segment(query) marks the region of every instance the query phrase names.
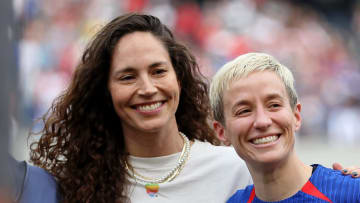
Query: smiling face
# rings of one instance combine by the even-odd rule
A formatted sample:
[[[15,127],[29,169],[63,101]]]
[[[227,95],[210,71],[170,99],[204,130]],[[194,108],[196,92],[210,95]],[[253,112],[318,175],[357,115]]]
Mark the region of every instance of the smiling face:
[[[171,126],[176,125],[175,113],[179,103],[180,89],[178,81],[167,50],[161,42],[149,32],[136,32],[123,36],[118,42],[114,49],[109,77],[108,88],[110,92],[115,110],[122,122],[123,132],[154,132],[160,130],[166,126]]]
[[[297,104],[294,110],[291,108],[288,95],[284,85],[280,79],[274,72],[268,71],[252,72],[247,77],[236,80],[230,84],[228,89],[224,93],[223,97],[224,107],[225,127],[220,123],[216,121],[214,125],[219,137],[225,141],[230,141],[234,147],[239,156],[248,163],[253,164],[275,163],[284,160],[289,154],[293,152],[295,131],[299,129],[301,123],[301,119],[300,115],[301,105]]]

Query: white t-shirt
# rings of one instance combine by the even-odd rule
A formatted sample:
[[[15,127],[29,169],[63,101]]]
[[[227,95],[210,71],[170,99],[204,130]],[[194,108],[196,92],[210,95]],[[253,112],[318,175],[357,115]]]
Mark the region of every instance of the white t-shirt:
[[[190,156],[184,167],[178,176],[173,181],[166,183],[161,183],[156,193],[148,193],[143,182],[137,182],[133,179],[129,177],[131,184],[128,193],[132,203],[145,203],[149,202],[164,203],[217,203],[225,202],[237,190],[243,188],[247,185],[252,184],[252,180],[244,161],[239,158],[232,147],[218,146],[214,146],[206,142],[195,141],[191,148]],[[177,163],[180,153],[176,153],[171,155],[151,158],[143,158],[130,156],[129,161],[135,171],[142,175],[149,177],[160,177],[172,169]]]

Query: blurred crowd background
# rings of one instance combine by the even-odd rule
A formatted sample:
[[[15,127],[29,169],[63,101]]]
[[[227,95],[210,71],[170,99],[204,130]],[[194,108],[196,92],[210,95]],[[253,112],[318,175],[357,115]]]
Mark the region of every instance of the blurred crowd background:
[[[175,32],[177,38],[187,45],[197,57],[203,72],[209,79],[226,62],[241,54],[248,52],[265,52],[275,56],[284,64],[293,70],[296,80],[296,86],[302,104],[303,126],[297,138],[308,140],[320,140],[324,143],[344,144],[349,147],[359,145],[360,134],[358,128],[360,119],[360,3],[354,0],[241,0],[98,0],[14,0],[16,28],[18,40],[17,49],[18,65],[17,69],[18,83],[16,98],[13,100],[18,106],[13,122],[21,132],[14,132],[15,136],[23,136],[31,129],[35,130],[41,128],[41,123],[35,124],[36,119],[45,113],[53,100],[67,85],[86,45],[100,27],[118,15],[133,11],[148,13],[157,16]]]

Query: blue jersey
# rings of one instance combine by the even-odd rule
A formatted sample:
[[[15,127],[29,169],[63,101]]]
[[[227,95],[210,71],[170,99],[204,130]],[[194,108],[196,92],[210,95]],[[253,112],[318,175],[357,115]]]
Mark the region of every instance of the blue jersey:
[[[9,156],[9,163],[11,170],[14,180],[13,196],[16,200],[16,202],[23,203],[56,203],[60,202],[60,198],[59,194],[57,190],[57,184],[54,178],[48,173],[45,170],[28,164],[24,161],[20,162]]]
[[[33,166],[26,164],[27,169],[24,181],[24,186],[20,201],[20,203],[58,203],[60,198],[57,189],[57,184],[54,178],[48,173],[44,169]]]
[[[303,188],[294,195],[284,200],[276,201],[276,203],[298,203],[302,202],[319,203],[360,203],[360,179],[355,179],[349,176],[342,175],[340,171],[333,170],[316,164],[316,168],[312,175]],[[226,203],[265,203],[265,202],[257,198],[254,189],[254,185],[251,185],[242,190],[238,190]]]

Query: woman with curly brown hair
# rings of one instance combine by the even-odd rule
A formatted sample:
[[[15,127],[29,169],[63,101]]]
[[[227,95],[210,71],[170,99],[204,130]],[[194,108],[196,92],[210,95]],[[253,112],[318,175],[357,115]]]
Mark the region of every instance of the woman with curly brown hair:
[[[208,123],[210,112],[207,88],[194,57],[187,48],[176,41],[170,30],[154,16],[137,14],[128,14],[116,18],[102,28],[88,46],[67,90],[55,100],[49,112],[43,117],[45,125],[41,132],[42,136],[38,142],[32,144],[31,159],[33,163],[45,169],[53,175],[58,182],[63,202],[217,202],[224,202],[236,189],[245,187],[251,180],[245,164],[239,160],[231,148],[211,145],[218,143]]]

